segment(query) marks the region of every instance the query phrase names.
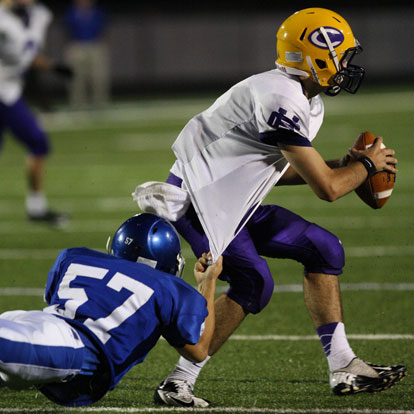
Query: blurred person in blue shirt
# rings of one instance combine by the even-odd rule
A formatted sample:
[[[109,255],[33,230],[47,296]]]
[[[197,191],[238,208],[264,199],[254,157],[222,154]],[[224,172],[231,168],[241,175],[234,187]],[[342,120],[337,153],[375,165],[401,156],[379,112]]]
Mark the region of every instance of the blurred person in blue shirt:
[[[69,38],[69,43],[66,52],[66,59],[71,64],[75,71],[75,75],[71,84],[69,93],[69,97],[71,105],[76,108],[85,107],[91,105],[95,107],[105,105],[109,100],[110,90],[109,73],[109,52],[104,36],[109,22],[108,15],[104,9],[94,0],[74,0],[72,5],[67,9],[64,18],[64,22]]]

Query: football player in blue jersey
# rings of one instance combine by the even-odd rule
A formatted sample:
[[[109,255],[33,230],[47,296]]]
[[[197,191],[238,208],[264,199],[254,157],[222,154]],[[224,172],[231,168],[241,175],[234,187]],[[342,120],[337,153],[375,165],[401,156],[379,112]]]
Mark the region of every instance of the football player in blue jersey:
[[[0,315],[0,385],[19,390],[34,385],[52,401],[65,406],[76,406],[89,404],[98,400],[117,385],[124,375],[135,365],[142,362],[161,336],[183,356],[192,361],[199,362],[206,358],[214,327],[214,297],[216,280],[221,271],[221,258],[213,265],[206,265],[211,256],[204,253],[195,265],[194,274],[198,287],[198,292],[179,277],[182,273],[184,265],[178,233],[168,221],[152,214],[144,213],[132,217],[123,223],[116,232],[106,254],[83,247],[64,249],[58,256],[48,275],[44,300],[50,305],[41,311],[9,311]]]

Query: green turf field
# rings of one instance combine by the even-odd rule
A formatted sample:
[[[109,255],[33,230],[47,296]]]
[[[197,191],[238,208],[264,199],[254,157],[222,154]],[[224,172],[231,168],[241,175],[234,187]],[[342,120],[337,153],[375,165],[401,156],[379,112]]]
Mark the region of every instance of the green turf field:
[[[42,292],[47,273],[59,251],[65,247],[82,246],[103,250],[107,239],[124,219],[138,212],[130,194],[140,182],[165,180],[174,157],[169,147],[187,120],[213,102],[213,98],[205,97],[197,99],[184,98],[144,100],[133,103],[115,105],[109,110],[91,113],[60,112],[42,115],[44,124],[50,132],[54,150],[48,165],[47,186],[52,207],[71,213],[73,224],[66,230],[53,230],[26,221],[24,213],[25,174],[23,167],[25,154],[13,139],[6,139],[0,162],[0,311],[12,309],[37,309],[43,307]],[[368,130],[384,137],[385,145],[396,148],[399,161],[397,183],[392,197],[382,210],[373,211],[352,194],[332,203],[322,202],[305,186],[279,188],[270,193],[266,202],[280,204],[327,228],[341,238],[347,255],[347,265],[341,278],[347,331],[351,344],[358,355],[369,361],[379,363],[405,363],[411,373],[414,366],[414,270],[413,213],[414,195],[414,139],[413,135],[414,91],[386,91],[380,94],[372,92],[326,98],[326,121],[313,145],[327,158],[343,156],[361,131]],[[306,311],[300,289],[302,270],[300,265],[291,261],[270,260],[278,291],[268,306],[260,315],[249,316],[234,336],[203,370],[196,387],[197,393],[213,402],[212,412],[329,413],[414,413],[414,381],[410,375],[392,389],[380,394],[337,397],[332,395],[328,385],[327,363]],[[144,362],[129,373],[115,390],[88,410],[95,413],[168,412],[152,405],[152,395],[157,384],[167,375],[177,359],[177,354],[161,340]],[[0,392],[0,412],[59,412],[59,408],[35,391],[12,392],[2,388]],[[188,247],[184,243],[184,253],[188,260],[185,278],[190,282],[194,260]]]

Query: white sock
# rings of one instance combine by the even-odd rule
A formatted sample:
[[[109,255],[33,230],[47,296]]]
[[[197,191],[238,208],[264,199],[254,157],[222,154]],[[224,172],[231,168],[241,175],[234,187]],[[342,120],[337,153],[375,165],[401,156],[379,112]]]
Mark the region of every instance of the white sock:
[[[331,339],[330,353],[327,357],[329,368],[331,372],[336,370],[347,366],[356,356],[349,344],[346,335],[344,325],[342,322],[339,322],[336,327]]]
[[[165,381],[167,382],[173,380],[183,380],[187,381],[192,384],[193,387],[201,371],[201,370],[211,357],[209,355],[205,360],[200,363],[193,363],[189,361],[183,357],[181,357],[173,370],[170,374]]]
[[[26,209],[27,213],[28,213],[35,216],[39,216],[43,214],[47,211],[48,206],[47,204],[47,200],[45,195],[43,192],[39,191],[40,192],[29,192],[26,196]]]

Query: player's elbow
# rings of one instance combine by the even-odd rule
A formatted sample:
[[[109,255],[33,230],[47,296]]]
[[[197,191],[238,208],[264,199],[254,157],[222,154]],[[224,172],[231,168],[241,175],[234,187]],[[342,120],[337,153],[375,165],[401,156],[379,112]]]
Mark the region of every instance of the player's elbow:
[[[341,197],[342,194],[339,189],[335,186],[331,184],[328,184],[318,189],[317,194],[319,198],[325,201],[332,202],[336,200]]]
[[[323,200],[328,202],[332,202],[336,200],[339,197],[337,197],[332,193],[325,193],[321,195],[319,195],[319,198]]]

